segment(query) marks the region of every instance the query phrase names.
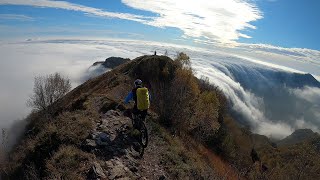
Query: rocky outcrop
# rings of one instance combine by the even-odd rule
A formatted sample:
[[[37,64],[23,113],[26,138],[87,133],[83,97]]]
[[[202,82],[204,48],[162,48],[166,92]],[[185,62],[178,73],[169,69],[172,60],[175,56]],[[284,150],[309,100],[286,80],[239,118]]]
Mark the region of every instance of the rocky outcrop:
[[[108,58],[104,61],[95,62],[92,66],[102,65],[103,67],[108,69],[112,69],[116,67],[129,61],[131,60],[127,58],[115,57],[110,57]]]
[[[98,179],[102,178],[103,179],[107,177],[104,172],[103,168],[101,166],[98,162],[94,162],[92,167],[89,172],[89,176],[88,179]]]

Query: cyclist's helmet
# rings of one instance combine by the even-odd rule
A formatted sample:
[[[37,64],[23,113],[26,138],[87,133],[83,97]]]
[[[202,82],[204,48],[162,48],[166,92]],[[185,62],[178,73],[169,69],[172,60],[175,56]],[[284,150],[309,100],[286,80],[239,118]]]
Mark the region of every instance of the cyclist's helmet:
[[[142,81],[140,79],[136,79],[134,83],[135,87],[142,87]]]

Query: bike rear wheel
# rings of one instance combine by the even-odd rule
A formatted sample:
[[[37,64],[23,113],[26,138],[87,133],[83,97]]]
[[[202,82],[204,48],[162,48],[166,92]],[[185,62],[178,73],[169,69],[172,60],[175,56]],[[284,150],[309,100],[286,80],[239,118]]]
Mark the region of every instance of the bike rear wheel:
[[[146,126],[144,122],[141,122],[141,130],[140,128],[141,136],[140,134],[141,138],[140,136],[141,145],[145,148],[147,147],[148,143],[148,134]]]

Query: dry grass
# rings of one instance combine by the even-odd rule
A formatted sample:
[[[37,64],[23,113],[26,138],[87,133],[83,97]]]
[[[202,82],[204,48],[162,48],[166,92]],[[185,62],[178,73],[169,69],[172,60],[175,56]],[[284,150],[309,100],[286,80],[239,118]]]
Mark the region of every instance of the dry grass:
[[[167,145],[165,151],[162,152],[160,156],[161,165],[163,166],[173,179],[216,179],[217,175],[213,173],[212,169],[208,165],[205,159],[197,152],[193,149],[188,148],[182,141],[181,137],[176,136],[174,137],[162,126],[154,122],[150,121],[153,131],[158,136],[163,138]]]
[[[56,127],[53,127],[57,134],[59,141],[60,139],[62,143],[80,145],[82,141],[86,139],[88,136],[93,125],[93,119],[87,113],[80,111],[82,112],[74,112],[72,113],[68,112],[61,114],[55,121],[57,122],[53,125]]]
[[[73,146],[61,146],[57,152],[56,152],[52,158],[46,161],[46,165],[47,179],[86,179],[86,174],[89,170],[91,166],[91,162],[93,158],[93,155],[91,154],[86,153],[80,150]]]

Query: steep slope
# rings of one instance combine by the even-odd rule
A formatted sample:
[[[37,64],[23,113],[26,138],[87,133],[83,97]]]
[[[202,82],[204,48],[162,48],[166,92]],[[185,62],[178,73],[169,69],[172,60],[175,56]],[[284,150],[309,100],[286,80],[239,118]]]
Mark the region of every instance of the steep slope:
[[[121,65],[113,70],[90,80],[76,88],[58,101],[45,112],[32,113],[28,118],[29,123],[24,137],[10,154],[8,164],[2,170],[2,179],[134,179],[183,179],[187,178],[196,179],[206,178],[215,179],[223,174],[216,173],[213,166],[195,148],[184,142],[177,136],[173,137],[170,130],[159,124],[160,120],[158,115],[151,112],[147,119],[147,124],[150,135],[150,143],[143,153],[136,140],[135,134],[132,130],[131,121],[128,117],[130,106],[121,106],[121,101],[131,89],[133,80],[138,76],[144,79],[147,85],[156,85],[152,82],[174,77],[174,72],[177,67],[170,58],[158,56],[142,56],[131,62]]]

